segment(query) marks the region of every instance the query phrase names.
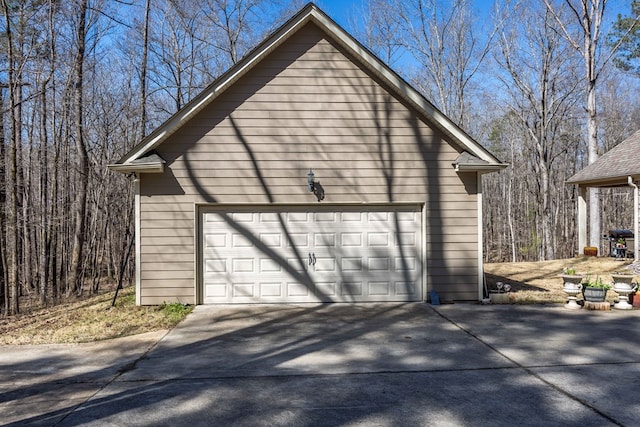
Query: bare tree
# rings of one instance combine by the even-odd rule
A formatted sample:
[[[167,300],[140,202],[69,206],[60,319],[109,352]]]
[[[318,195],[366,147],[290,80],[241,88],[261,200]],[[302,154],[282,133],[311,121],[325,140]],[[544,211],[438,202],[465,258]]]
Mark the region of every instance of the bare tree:
[[[470,0],[457,0],[448,3],[435,0],[396,0],[394,3],[397,17],[401,22],[403,45],[413,56],[420,65],[420,68],[410,81],[455,122],[464,128],[468,128],[470,93],[472,82],[489,53],[496,29],[489,30],[482,38],[477,32]]]
[[[559,157],[570,151],[575,151],[576,145],[568,146],[562,136],[566,129],[566,123],[570,122],[576,101],[577,79],[574,73],[575,65],[565,40],[559,34],[558,24],[546,8],[537,8],[529,4],[522,4],[515,15],[526,19],[513,19],[509,27],[503,30],[499,39],[500,53],[497,57],[498,64],[506,71],[505,75],[498,74],[498,78],[503,84],[503,88],[510,98],[510,109],[519,119],[521,127],[524,131],[522,141],[531,157],[530,165],[533,169],[534,191],[538,207],[538,222],[541,234],[539,255],[541,259],[555,259],[555,248],[553,242],[554,231],[552,197],[551,192],[557,180],[553,179],[554,163]]]
[[[612,56],[612,51],[605,55],[600,55],[603,34],[602,29],[607,0],[565,0],[560,3],[549,0],[544,0],[546,6],[556,19],[564,36],[583,59],[585,90],[586,132],[587,136],[588,158],[589,164],[595,162],[599,156],[598,130],[597,119],[597,85],[604,66]],[[596,247],[600,246],[601,225],[599,192],[597,188],[591,187],[589,194],[589,244]]]
[[[386,0],[368,0],[362,4],[358,15],[358,19],[354,19],[351,25],[354,29],[354,35],[388,65],[393,67],[403,53],[403,45],[400,37],[401,23],[396,13],[396,9],[392,3]]]
[[[19,107],[21,82],[17,55],[15,51],[13,32],[13,24],[11,18],[11,10],[6,0],[2,0],[2,4],[5,21],[5,31],[7,46],[8,78],[7,86],[9,94],[10,132],[10,142],[8,156],[7,184],[6,227],[5,249],[8,256],[7,268],[8,292],[8,309],[11,314],[17,314],[19,310],[19,292],[18,273],[19,269],[18,250],[18,186],[17,182],[18,154],[18,148],[21,143],[21,120]]]
[[[73,70],[74,116],[74,136],[77,160],[76,166],[79,177],[78,187],[76,191],[74,206],[75,226],[73,236],[73,246],[71,258],[69,282],[72,290],[78,293],[82,291],[81,277],[83,249],[85,234],[87,195],[87,188],[89,169],[88,157],[84,132],[84,98],[83,94],[84,84],[84,68],[87,26],[88,0],[80,0],[78,6],[75,38],[76,48]]]
[[[151,4],[151,0],[146,0],[144,12],[142,50],[140,81],[140,137],[143,138],[147,132],[146,128],[147,120],[147,77],[149,42],[149,28]]]

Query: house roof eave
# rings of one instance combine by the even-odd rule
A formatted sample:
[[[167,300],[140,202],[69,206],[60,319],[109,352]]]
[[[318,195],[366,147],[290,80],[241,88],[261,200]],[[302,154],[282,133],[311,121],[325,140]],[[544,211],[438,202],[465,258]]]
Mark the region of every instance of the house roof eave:
[[[134,172],[143,173],[160,173],[164,172],[164,163],[132,163],[120,164],[116,163],[107,165],[108,168],[116,172],[125,173],[130,173]]]
[[[312,21],[363,65],[379,78],[399,97],[405,100],[421,115],[453,140],[449,141],[470,152],[478,158],[491,164],[502,165],[500,161],[441,112],[395,72],[312,3],[309,3],[299,12],[224,74],[217,79],[183,108],[172,116],[131,150],[118,160],[115,165],[129,164],[157,147],[200,111],[208,105],[234,83],[259,63],[267,55],[287,40],[300,28]]]
[[[634,182],[640,182],[640,174],[631,174],[629,175],[624,175],[605,177],[594,179],[575,179],[574,180],[575,176],[565,182],[565,184],[570,185],[577,185],[583,187],[620,187],[628,185],[628,178],[630,175]]]

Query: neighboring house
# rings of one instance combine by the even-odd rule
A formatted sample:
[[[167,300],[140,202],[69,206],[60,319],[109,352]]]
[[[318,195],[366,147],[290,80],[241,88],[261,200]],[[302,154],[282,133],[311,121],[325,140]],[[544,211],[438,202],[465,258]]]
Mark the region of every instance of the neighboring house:
[[[592,187],[616,187],[629,186],[633,189],[634,197],[634,221],[632,225],[634,233],[634,246],[633,250],[634,260],[638,261],[640,256],[639,247],[639,223],[638,212],[640,208],[639,204],[640,166],[640,129],[629,137],[597,159],[594,163],[587,166],[568,179],[567,184],[579,185],[578,216],[578,249],[580,254],[587,245],[587,188]]]
[[[311,3],[110,168],[136,176],[136,221],[137,303],[145,305],[173,301],[195,304],[275,302],[319,302],[425,301],[433,290],[444,300],[477,300],[482,298],[482,175],[506,166],[483,148],[315,6]]]

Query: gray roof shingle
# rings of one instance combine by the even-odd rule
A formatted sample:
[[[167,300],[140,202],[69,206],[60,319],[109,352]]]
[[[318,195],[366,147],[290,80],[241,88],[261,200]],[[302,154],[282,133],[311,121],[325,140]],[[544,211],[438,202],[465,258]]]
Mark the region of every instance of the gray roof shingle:
[[[598,160],[582,169],[573,176],[567,180],[567,184],[584,184],[589,183],[596,184],[599,182],[621,180],[626,181],[628,176],[632,176],[636,177],[640,176],[640,129],[622,142],[601,156]]]

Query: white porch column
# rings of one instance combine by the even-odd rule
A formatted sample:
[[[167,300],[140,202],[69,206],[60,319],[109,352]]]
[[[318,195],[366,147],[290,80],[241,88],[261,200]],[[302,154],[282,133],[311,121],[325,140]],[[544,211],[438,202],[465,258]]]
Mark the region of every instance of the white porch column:
[[[482,301],[484,297],[484,272],[483,261],[484,263],[483,254],[483,200],[482,177],[481,173],[477,171],[477,217],[478,245],[478,255],[477,259],[478,265],[478,301]]]
[[[578,191],[579,196],[578,199],[578,250],[577,254],[579,255],[583,253],[584,246],[587,246],[587,203],[586,199],[587,191],[587,187],[579,186]]]
[[[135,205],[134,209],[135,215],[135,229],[134,231],[135,235],[135,299],[137,307],[141,305],[141,226],[140,195],[140,173],[136,173],[134,181],[134,201]]]
[[[639,247],[640,242],[639,229],[640,225],[639,224],[639,208],[640,210],[639,201],[639,189],[636,184],[634,187],[634,262],[638,262],[640,260]]]

